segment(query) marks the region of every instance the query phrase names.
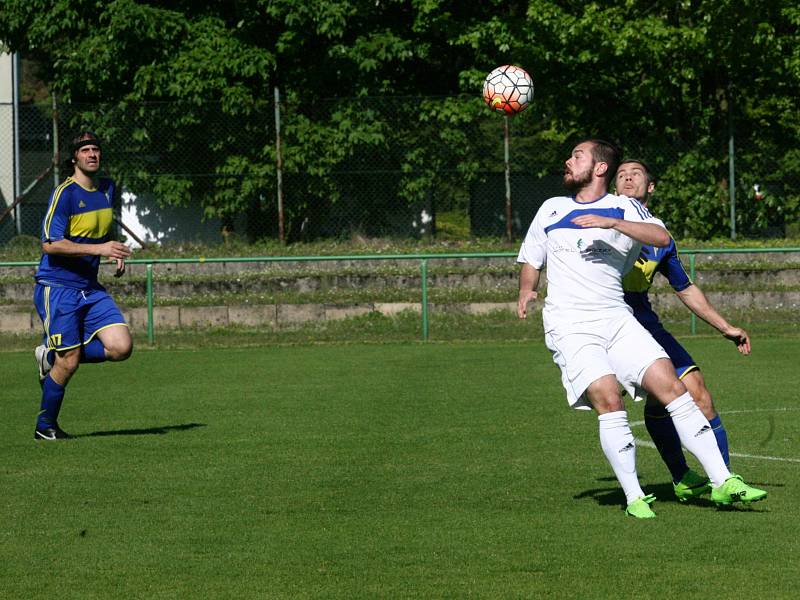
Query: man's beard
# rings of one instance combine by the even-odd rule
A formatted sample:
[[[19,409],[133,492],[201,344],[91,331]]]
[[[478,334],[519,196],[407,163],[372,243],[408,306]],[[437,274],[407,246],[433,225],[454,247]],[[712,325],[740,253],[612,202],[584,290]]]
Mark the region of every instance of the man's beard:
[[[585,171],[577,175],[572,175],[566,171],[564,175],[563,183],[567,190],[572,193],[578,192],[592,181],[592,172],[590,168]]]

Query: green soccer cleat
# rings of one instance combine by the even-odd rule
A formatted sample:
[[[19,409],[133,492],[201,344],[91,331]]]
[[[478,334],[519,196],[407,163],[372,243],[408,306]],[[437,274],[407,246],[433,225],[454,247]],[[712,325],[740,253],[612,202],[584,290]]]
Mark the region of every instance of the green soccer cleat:
[[[750,486],[743,482],[742,478],[737,475],[731,475],[721,486],[712,489],[711,496],[712,501],[718,506],[728,506],[736,502],[749,503],[762,500],[767,497],[767,492]]]
[[[693,470],[689,469],[679,482],[673,485],[674,492],[679,502],[684,502],[689,499],[698,497],[711,491],[711,487],[709,479],[700,475]]]
[[[654,518],[657,514],[650,508],[650,504],[657,498],[651,494],[640,498],[628,505],[625,511],[627,515],[642,519]]]

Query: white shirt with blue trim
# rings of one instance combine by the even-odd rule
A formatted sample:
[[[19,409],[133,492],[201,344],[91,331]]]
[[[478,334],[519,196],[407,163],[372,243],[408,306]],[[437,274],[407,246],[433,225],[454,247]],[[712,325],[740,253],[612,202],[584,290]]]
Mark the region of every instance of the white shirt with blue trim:
[[[574,198],[565,196],[550,198],[543,203],[534,218],[520,249],[517,262],[527,263],[540,270],[546,266],[547,292],[543,314],[546,331],[559,324],[601,320],[620,310],[632,312],[624,300],[622,276],[629,271],[639,254],[641,247],[640,243],[614,229],[582,228],[571,222],[573,218],[586,213],[664,226],[663,222],[656,218],[634,198],[607,194],[597,200],[586,203],[577,202]]]

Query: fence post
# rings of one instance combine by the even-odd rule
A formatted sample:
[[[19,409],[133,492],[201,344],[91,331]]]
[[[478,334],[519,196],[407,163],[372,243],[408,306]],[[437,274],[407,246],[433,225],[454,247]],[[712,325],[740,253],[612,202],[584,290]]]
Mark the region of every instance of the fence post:
[[[729,168],[729,190],[730,212],[730,228],[732,241],[736,239],[736,203],[735,180],[735,160],[734,137],[733,110],[733,96],[729,87],[728,102],[728,114],[729,136],[728,152]]]
[[[147,315],[148,323],[147,327],[148,343],[153,346],[154,342],[154,333],[153,310],[153,266],[151,262],[146,265],[146,286],[147,308]]]
[[[282,175],[281,125],[280,104],[280,97],[279,88],[275,85],[274,92],[275,143],[276,145],[276,177],[277,197],[279,240],[281,244],[285,244],[285,234]]]
[[[421,304],[423,340],[427,342],[429,333],[428,310],[427,276],[427,259],[421,259]]]
[[[59,123],[59,118],[57,98],[56,93],[52,91],[52,109],[53,113],[52,117],[53,139],[53,167],[54,187],[58,186],[60,182],[60,146]]]
[[[512,241],[512,205],[510,175],[510,156],[509,139],[510,135],[509,128],[509,121],[510,117],[504,115],[504,151],[505,173],[505,190],[506,196],[505,200],[506,232],[507,241]]]
[[[694,281],[695,275],[695,262],[696,256],[693,252],[689,257],[690,261],[690,277],[691,281]],[[696,335],[697,321],[695,313],[691,311],[690,329],[691,335]]]
[[[20,134],[20,74],[21,64],[19,52],[12,53],[12,62],[11,66],[12,76],[12,100],[13,122],[13,150],[14,160],[13,167],[14,171],[13,194],[13,199],[22,196],[21,169]],[[13,216],[15,221],[16,234],[22,234],[22,210],[21,203],[16,203]]]

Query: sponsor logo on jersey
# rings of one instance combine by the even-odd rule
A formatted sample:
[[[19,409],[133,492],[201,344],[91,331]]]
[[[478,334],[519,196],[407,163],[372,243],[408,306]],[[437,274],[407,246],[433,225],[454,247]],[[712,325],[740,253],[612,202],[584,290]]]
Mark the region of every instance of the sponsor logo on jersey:
[[[565,246],[558,244],[554,244],[548,248],[554,253],[564,252],[577,253],[588,255],[605,254],[609,254],[612,252],[612,248],[608,247],[602,247],[594,245],[583,248],[584,241],[581,238],[575,245],[575,247]]]

